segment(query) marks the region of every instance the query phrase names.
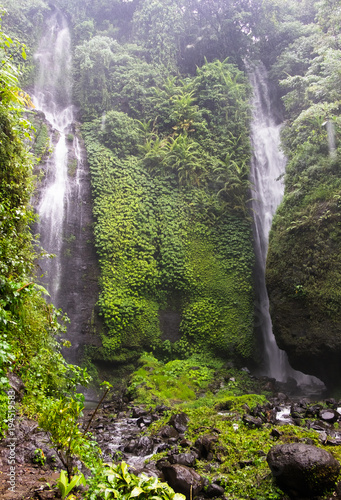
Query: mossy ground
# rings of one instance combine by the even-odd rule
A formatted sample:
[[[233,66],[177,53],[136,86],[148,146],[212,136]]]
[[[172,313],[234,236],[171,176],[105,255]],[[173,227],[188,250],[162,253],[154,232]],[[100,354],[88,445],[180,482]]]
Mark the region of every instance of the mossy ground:
[[[196,471],[210,482],[218,480],[225,489],[225,498],[230,500],[255,499],[259,500],[286,499],[285,494],[276,486],[266,461],[266,455],[272,446],[283,443],[300,442],[321,446],[318,432],[297,426],[276,424],[276,428],[279,432],[279,437],[272,435],[273,426],[270,421],[259,428],[251,428],[242,421],[243,415],[259,405],[264,408],[271,394],[265,390],[264,381],[255,379],[242,371],[227,367],[220,361],[192,357],[184,361],[177,360],[163,364],[150,355],[146,355],[141,358],[142,366],[132,375],[130,389],[134,404],[144,404],[151,407],[165,403],[169,408],[162,418],[155,422],[145,431],[155,435],[168,421],[171,415],[178,412],[185,412],[189,417],[188,429],[185,435],[186,442],[192,443],[177,447],[179,453],[188,453],[198,438],[208,434],[214,435],[217,440],[214,445],[212,456],[206,460],[197,460],[194,467]],[[326,447],[337,459],[341,460],[341,447]],[[152,457],[151,461],[166,458],[169,452],[165,451]]]

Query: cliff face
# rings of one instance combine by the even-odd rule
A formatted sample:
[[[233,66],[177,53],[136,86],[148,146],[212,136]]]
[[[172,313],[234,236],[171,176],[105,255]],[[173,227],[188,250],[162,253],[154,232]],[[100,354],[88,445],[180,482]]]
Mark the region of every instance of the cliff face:
[[[336,386],[341,375],[340,357],[341,353],[341,295],[340,291],[341,271],[340,241],[341,233],[341,220],[339,188],[333,182],[331,177],[329,183],[321,183],[318,189],[312,190],[304,197],[287,196],[278,213],[270,237],[270,245],[267,263],[267,284],[270,300],[274,334],[280,347],[286,350],[291,364],[295,368],[318,377],[324,381],[328,387]]]

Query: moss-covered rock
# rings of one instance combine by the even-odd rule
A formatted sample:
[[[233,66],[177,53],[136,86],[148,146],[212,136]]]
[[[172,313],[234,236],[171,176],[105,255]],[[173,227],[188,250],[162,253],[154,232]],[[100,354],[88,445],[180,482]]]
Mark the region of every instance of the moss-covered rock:
[[[330,387],[334,386],[341,377],[341,367],[339,361],[341,353],[341,258],[339,247],[341,235],[340,191],[339,181],[331,178],[327,179],[328,171],[325,180],[306,190],[305,196],[296,195],[294,191],[287,195],[275,219],[271,234],[267,265],[267,284],[269,293],[274,333],[279,346],[287,351],[290,362],[294,368],[319,377]]]

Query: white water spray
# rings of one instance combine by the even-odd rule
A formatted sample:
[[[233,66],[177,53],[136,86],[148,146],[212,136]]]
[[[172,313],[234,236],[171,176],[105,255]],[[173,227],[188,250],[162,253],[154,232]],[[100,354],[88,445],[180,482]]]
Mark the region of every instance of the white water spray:
[[[265,67],[259,64],[250,75],[250,79],[253,89],[253,114],[251,126],[252,157],[250,178],[255,191],[252,203],[254,222],[254,241],[257,267],[256,272],[256,289],[258,296],[256,312],[260,330],[264,346],[264,363],[263,374],[283,382],[287,381],[289,377],[295,379],[299,385],[319,386],[323,385],[317,378],[306,375],[291,368],[286,353],[278,348],[272,329],[272,324],[269,309],[269,300],[266,287],[265,278],[266,259],[268,248],[268,241],[272,220],[276,210],[283,197],[284,191],[283,176],[285,172],[286,159],[280,150],[280,133],[281,125],[276,123],[271,107],[271,102]]]
[[[71,85],[68,77],[71,68],[70,49],[70,34],[64,19],[59,13],[55,12],[48,21],[46,32],[41,41],[35,57],[39,65],[39,72],[34,90],[33,101],[36,109],[43,112],[47,121],[50,125],[50,144],[53,149],[53,153],[48,161],[45,181],[45,185],[39,205],[37,209],[39,216],[38,230],[43,248],[51,254],[55,254],[55,258],[42,265],[48,281],[49,293],[54,301],[60,292],[61,272],[61,256],[63,241],[63,227],[69,194],[67,165],[68,161],[67,135],[73,121],[73,109],[71,103]]]

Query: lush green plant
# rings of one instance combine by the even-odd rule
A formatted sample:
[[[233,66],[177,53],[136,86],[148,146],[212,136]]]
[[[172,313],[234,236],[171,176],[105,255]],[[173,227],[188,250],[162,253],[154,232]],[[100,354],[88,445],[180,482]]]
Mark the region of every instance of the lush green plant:
[[[95,467],[99,462],[100,451],[89,433],[85,436],[83,432],[79,429],[79,419],[82,414],[83,406],[81,402],[74,399],[51,400],[49,404],[39,416],[39,424],[49,435],[52,445],[67,471],[68,479],[71,484],[71,480],[75,457],[79,458],[88,467]]]
[[[40,448],[39,448],[34,451],[32,462],[36,464],[41,466],[45,465],[46,461],[46,457],[42,449]]]
[[[68,497],[69,493],[75,488],[81,485],[86,486],[86,482],[85,478],[83,474],[75,475],[73,475],[71,479],[69,478],[68,477],[64,470],[61,470],[60,475],[60,476],[57,482],[57,486],[60,492],[61,496],[63,500]]]
[[[104,464],[104,468],[95,477],[91,479],[89,489],[85,497],[90,500],[94,500],[102,498],[123,500],[130,498],[135,498],[143,500],[153,499],[168,500],[184,500],[184,495],[174,492],[170,486],[166,483],[160,482],[156,477],[149,477],[142,473],[139,477],[128,472],[128,466],[124,461],[116,465]]]

